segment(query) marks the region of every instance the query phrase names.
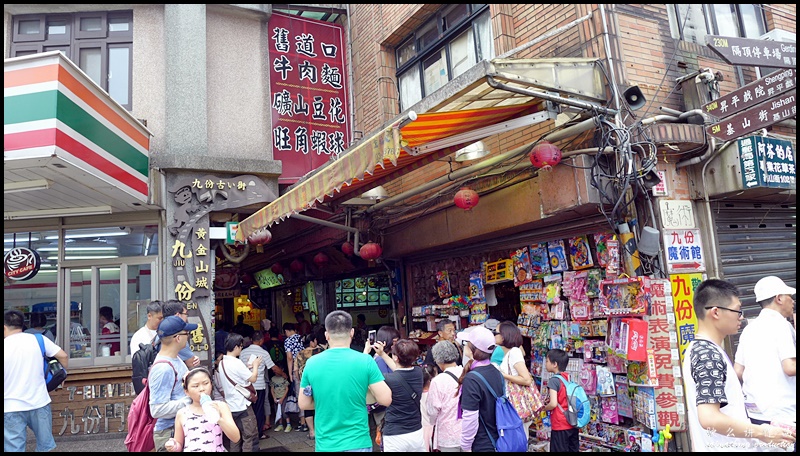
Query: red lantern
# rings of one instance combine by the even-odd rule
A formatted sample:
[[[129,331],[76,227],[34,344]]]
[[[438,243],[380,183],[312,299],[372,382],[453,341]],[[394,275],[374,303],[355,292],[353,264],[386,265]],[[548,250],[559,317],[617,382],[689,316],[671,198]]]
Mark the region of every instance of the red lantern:
[[[353,255],[354,253],[354,248],[353,244],[348,241],[342,244],[341,249],[344,254],[349,257]]]
[[[455,205],[460,208],[467,210],[470,210],[478,204],[479,200],[479,196],[477,192],[467,187],[462,187],[456,194],[454,200]]]
[[[542,141],[533,148],[529,156],[530,161],[534,167],[541,169],[549,170],[560,162],[562,157],[562,153],[560,149],[554,145],[546,141]]]
[[[262,228],[252,233],[248,238],[248,242],[257,246],[266,244],[272,239],[272,235],[270,231],[266,228]]]
[[[285,271],[284,270],[283,266],[279,263],[276,263],[271,266],[271,268],[272,272],[276,274],[281,274]]]
[[[365,260],[374,260],[380,257],[382,253],[382,249],[378,243],[368,242],[361,247],[359,252],[361,257]]]
[[[290,267],[291,272],[295,273],[299,273],[304,271],[305,269],[305,264],[300,259],[296,259],[291,262],[289,267]]]
[[[322,252],[318,252],[313,258],[313,262],[319,267],[323,267],[329,263],[329,256]]]

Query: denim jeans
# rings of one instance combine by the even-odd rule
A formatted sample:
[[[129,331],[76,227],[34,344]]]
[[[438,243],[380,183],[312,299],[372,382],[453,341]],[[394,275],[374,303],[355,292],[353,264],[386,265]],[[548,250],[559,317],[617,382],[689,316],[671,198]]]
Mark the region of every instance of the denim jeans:
[[[37,409],[27,411],[15,412],[4,412],[4,452],[22,452],[26,451],[27,431],[29,426],[35,435],[37,452],[48,452],[55,448],[56,446],[52,433],[52,415],[50,403]]]

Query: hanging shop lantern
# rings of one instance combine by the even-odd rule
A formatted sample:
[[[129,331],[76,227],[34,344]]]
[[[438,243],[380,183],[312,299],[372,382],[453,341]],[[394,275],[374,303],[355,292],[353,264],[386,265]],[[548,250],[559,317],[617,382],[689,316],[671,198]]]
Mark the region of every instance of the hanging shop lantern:
[[[312,261],[319,267],[322,267],[328,264],[330,260],[327,254],[323,253],[324,252],[319,252],[314,256]]]
[[[368,242],[361,247],[359,252],[361,257],[365,260],[374,260],[380,257],[382,253],[382,249],[378,243]]]
[[[462,187],[456,194],[454,200],[455,205],[460,208],[466,210],[470,210],[478,204],[479,200],[479,196],[477,192],[467,187]]]
[[[299,273],[304,271],[305,269],[305,264],[299,259],[294,259],[290,264],[290,271],[294,273]]]
[[[264,245],[270,242],[272,238],[271,232],[265,228],[257,230],[248,236],[248,242],[257,246]]]
[[[349,242],[344,242],[341,247],[342,252],[347,256],[349,257],[353,255],[354,253],[354,248],[353,244],[348,241]]]
[[[284,268],[283,267],[280,263],[276,262],[271,267],[272,272],[276,274],[277,275],[281,274],[284,272]]]
[[[529,156],[529,158],[533,166],[540,169],[549,170],[560,162],[562,157],[562,151],[553,144],[546,141],[542,141],[533,148]]]

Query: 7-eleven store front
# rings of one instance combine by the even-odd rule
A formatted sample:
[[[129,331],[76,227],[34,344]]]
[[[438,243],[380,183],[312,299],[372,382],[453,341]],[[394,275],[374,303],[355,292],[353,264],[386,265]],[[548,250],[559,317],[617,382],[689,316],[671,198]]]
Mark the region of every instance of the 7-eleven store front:
[[[40,325],[54,334],[55,342],[69,354],[69,377],[62,387],[51,392],[54,435],[66,438],[92,434],[127,432],[127,410],[133,398],[129,346],[130,336],[145,323],[147,303],[158,296],[163,250],[160,245],[161,209],[151,187],[149,151],[151,132],[59,52],[49,52],[4,60],[4,299],[4,310],[17,309],[23,312],[28,326]],[[112,335],[102,335],[103,327],[119,329]],[[110,311],[114,323],[100,320]],[[20,264],[32,264],[33,270],[20,269]]]

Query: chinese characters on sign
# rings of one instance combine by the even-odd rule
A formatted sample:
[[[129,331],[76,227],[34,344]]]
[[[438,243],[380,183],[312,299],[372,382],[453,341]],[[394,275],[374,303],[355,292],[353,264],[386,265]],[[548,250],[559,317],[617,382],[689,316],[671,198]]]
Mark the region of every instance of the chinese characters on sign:
[[[694,218],[691,200],[672,200],[660,199],[659,202],[660,211],[663,227],[666,228],[683,229],[694,228]]]
[[[792,68],[779,71],[764,77],[710,102],[702,107],[705,112],[718,118],[724,118],[749,108],[761,102],[770,99],[796,87],[796,69]]]
[[[744,188],[762,187],[783,188],[793,188],[796,184],[796,173],[794,152],[791,141],[781,140],[758,136],[752,136],[738,140],[739,156],[743,184]]]
[[[722,141],[729,141],[796,116],[796,88],[788,92],[762,102],[748,109],[709,126],[706,130],[708,134]]]
[[[706,35],[706,43],[709,48],[729,63],[733,65],[765,66],[779,68],[796,68],[796,43],[771,41],[759,39]]]
[[[676,329],[676,323],[672,295],[669,288],[671,283],[666,279],[653,279],[651,283],[652,302],[649,320],[649,331],[650,335],[649,346],[653,352],[654,364],[658,381],[655,390],[655,400],[657,407],[657,415],[658,427],[662,428],[669,424],[672,430],[679,431],[684,430],[685,422],[685,407],[683,399],[683,388],[680,376],[675,376],[675,368],[679,369],[678,339]]]
[[[273,13],[269,20],[269,54],[272,131],[274,158],[281,161],[283,167],[279,183],[290,184],[297,182],[302,176],[326,163],[329,159],[338,157],[348,147],[350,139],[346,76],[345,48],[342,25],[277,13]]]
[[[684,272],[700,272],[705,271],[705,265],[699,229],[679,229],[677,230],[665,230],[663,237],[666,251],[666,259],[669,274]]]
[[[680,361],[682,364],[685,351],[689,343],[693,340],[697,326],[697,319],[694,312],[693,301],[693,297],[694,291],[702,281],[702,274],[698,273],[690,274],[678,274],[670,275],[670,277],[676,322]]]

